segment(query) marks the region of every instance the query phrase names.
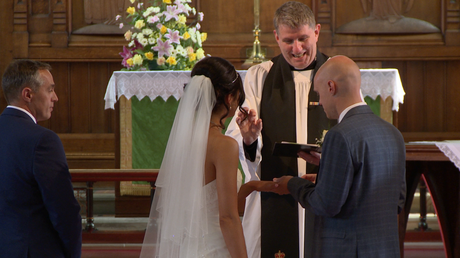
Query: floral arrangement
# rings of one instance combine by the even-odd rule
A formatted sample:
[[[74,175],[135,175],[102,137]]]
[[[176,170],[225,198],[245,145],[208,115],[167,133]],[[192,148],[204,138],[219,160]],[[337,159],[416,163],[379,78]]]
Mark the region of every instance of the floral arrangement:
[[[196,9],[189,6],[190,0],[176,0],[172,4],[172,0],[154,0],[149,8],[138,2],[137,7],[133,6],[128,7],[126,11],[128,14],[126,18],[128,22],[120,23],[120,29],[127,25],[131,26],[129,30],[123,35],[128,42],[128,47],[124,46],[123,52],[119,52],[123,59],[122,64],[125,68],[121,70],[133,71],[158,69],[169,70],[188,70],[192,69],[196,62],[205,57],[202,44],[207,38],[207,33],[200,33],[200,23],[203,19],[203,13],[199,11],[197,15]],[[189,25],[186,24],[187,18],[190,14],[196,15],[196,21]],[[129,0],[133,5],[137,0]],[[116,20],[120,19],[122,15],[117,15]]]

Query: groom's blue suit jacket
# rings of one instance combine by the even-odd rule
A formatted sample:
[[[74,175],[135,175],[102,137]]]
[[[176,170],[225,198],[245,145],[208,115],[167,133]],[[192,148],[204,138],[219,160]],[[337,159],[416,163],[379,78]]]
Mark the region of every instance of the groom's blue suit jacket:
[[[405,176],[405,147],[402,135],[395,127],[373,114],[368,105],[353,107],[345,116],[342,121],[327,132],[324,143],[316,185],[306,180],[299,178],[294,178],[288,182],[288,189],[297,201],[316,214],[313,239],[306,238],[312,248],[306,251],[305,257],[345,258],[350,257],[400,257],[399,250],[398,222],[397,215],[404,205],[406,191]]]
[[[11,108],[6,108],[0,117],[0,257],[24,258],[29,257],[81,257],[81,226],[80,207],[74,196],[71,180],[63,147],[59,137],[52,131],[34,123],[32,119],[24,112]]]

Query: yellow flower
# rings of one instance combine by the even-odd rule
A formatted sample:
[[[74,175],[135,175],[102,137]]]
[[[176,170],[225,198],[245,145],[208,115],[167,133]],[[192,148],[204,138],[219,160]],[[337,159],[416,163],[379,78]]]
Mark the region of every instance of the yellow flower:
[[[128,13],[132,15],[135,13],[135,7],[128,7],[126,11]]]
[[[201,40],[202,42],[206,41],[207,37],[207,33],[203,32],[202,34],[201,32]]]
[[[163,25],[160,30],[161,33],[164,34],[167,32],[167,27]]]
[[[132,33],[129,29],[124,35],[125,39],[128,41],[132,40],[131,39]]]
[[[176,65],[177,63],[176,59],[174,58],[176,57],[171,56],[165,61],[171,65]]]
[[[138,20],[137,22],[136,20],[135,27],[138,29],[142,29],[145,25],[145,24],[144,20]]]
[[[129,1],[133,4],[135,1],[136,0],[131,0]]]
[[[187,19],[185,15],[182,14],[177,17],[179,18],[178,23],[183,24],[185,24]]]
[[[189,53],[188,55],[190,63],[191,62],[192,62],[196,60],[196,54],[194,53]]]
[[[159,57],[157,60],[157,64],[161,66],[162,65],[164,65],[166,61],[164,57],[162,56],[163,57]]]
[[[203,58],[204,58],[204,50],[201,48],[200,48],[196,51],[196,55],[198,56],[196,56],[199,60]]]
[[[126,62],[129,66],[133,66],[133,58],[130,58],[126,60]]]
[[[186,31],[183,35],[183,39],[186,40],[190,38],[190,34],[187,32]]]
[[[133,64],[136,65],[142,65],[143,61],[143,59],[141,55],[137,54],[133,57]]]
[[[171,4],[171,0],[163,0],[163,3],[170,4]]]
[[[151,52],[147,52],[146,54],[145,52],[145,57],[149,60],[153,60],[153,53]]]

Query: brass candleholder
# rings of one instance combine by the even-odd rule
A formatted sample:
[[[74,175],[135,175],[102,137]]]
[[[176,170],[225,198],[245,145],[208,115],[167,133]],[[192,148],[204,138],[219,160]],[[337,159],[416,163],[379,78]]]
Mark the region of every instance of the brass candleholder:
[[[249,67],[255,64],[257,64],[266,61],[264,53],[262,51],[259,39],[259,34],[260,36],[261,31],[259,28],[259,17],[260,11],[259,4],[259,0],[254,0],[254,28],[253,32],[254,38],[253,47],[248,59],[246,59],[243,65],[243,67]]]

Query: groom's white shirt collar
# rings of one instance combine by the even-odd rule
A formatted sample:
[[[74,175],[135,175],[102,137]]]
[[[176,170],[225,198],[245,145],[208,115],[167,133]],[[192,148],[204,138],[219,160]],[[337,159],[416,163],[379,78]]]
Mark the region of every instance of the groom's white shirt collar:
[[[348,111],[355,107],[363,105],[367,105],[367,103],[365,102],[360,102],[356,103],[347,107],[347,108],[343,110],[338,119],[338,123],[340,123],[345,115],[349,112]]]

